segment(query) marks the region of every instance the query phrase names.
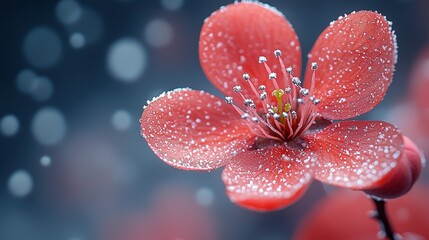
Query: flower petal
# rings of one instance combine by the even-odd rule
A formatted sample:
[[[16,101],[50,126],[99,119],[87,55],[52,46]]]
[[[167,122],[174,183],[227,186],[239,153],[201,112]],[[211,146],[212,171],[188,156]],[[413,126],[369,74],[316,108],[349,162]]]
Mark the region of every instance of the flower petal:
[[[269,148],[243,152],[234,157],[230,164],[225,167],[222,177],[226,187],[227,193],[230,199],[240,206],[254,210],[265,211],[276,210],[288,206],[297,200],[305,191],[309,185],[312,178],[310,170],[314,163],[306,151],[300,150],[291,150],[282,145]]]
[[[309,142],[308,147],[314,151],[319,163],[315,171],[315,177],[320,181],[331,184],[356,189],[362,189],[375,188],[383,184],[382,179],[396,167],[403,149],[403,139],[397,128],[390,124],[385,122],[369,121],[348,121],[335,123],[325,129],[321,132],[313,135],[307,136]]]
[[[214,85],[227,96],[233,96],[234,92],[232,88],[236,85],[241,85],[244,96],[253,96],[255,95],[248,83],[245,82],[242,77],[244,72],[250,74],[251,80],[256,86],[263,84],[267,87],[268,94],[273,90],[272,83],[268,84],[268,74],[263,64],[258,63],[259,56],[264,56],[268,59],[267,64],[271,67],[272,71],[280,71],[280,64],[278,60],[274,55],[274,51],[278,49],[283,53],[281,56],[286,66],[292,66],[294,71],[299,74],[301,71],[301,53],[300,44],[295,32],[290,24],[281,13],[269,5],[256,2],[237,2],[222,8],[214,13],[206,19],[201,31],[199,46],[200,61],[205,74]]]
[[[309,55],[308,70],[312,62],[318,62],[318,68],[315,73],[315,97],[322,99],[318,106],[319,111],[323,116],[333,119],[345,119],[354,117],[369,111],[382,100],[391,82],[396,60],[396,40],[389,23],[383,16],[375,12],[365,11],[360,11],[338,19],[322,32]],[[305,86],[310,88],[313,71],[306,71]]]
[[[396,168],[381,181],[382,185],[378,186],[377,188],[365,189],[366,193],[382,198],[394,198],[399,197],[407,193],[412,187],[420,175],[422,167],[423,167],[425,160],[423,155],[416,145],[407,137],[403,135],[404,147],[400,159]]]
[[[168,164],[178,168],[192,170],[208,170],[217,168],[224,165],[231,158],[234,153],[243,149],[255,138],[246,123],[242,121],[237,112],[233,109],[231,105],[227,104],[222,100],[208,93],[189,89],[178,89],[163,94],[149,103],[142,115],[140,121],[142,134],[153,151],[163,160]]]

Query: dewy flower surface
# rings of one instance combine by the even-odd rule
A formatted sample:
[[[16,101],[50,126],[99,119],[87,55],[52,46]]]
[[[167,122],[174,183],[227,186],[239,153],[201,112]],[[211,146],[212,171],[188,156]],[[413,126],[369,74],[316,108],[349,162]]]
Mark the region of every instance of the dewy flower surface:
[[[179,89],[163,94],[149,102],[141,117],[141,131],[153,151],[168,164],[181,169],[194,170],[212,170],[226,165],[222,175],[230,200],[242,206],[257,210],[274,210],[291,204],[305,192],[313,177],[323,182],[355,189],[375,189],[381,187],[396,166],[403,153],[403,138],[398,129],[389,123],[376,121],[353,121],[331,122],[351,118],[367,112],[382,100],[392,79],[396,57],[395,36],[388,21],[379,13],[367,11],[354,12],[333,22],[321,34],[310,53],[304,81],[299,78],[301,71],[301,51],[299,41],[292,27],[283,15],[274,8],[258,2],[239,2],[221,8],[206,19],[201,31],[199,47],[200,61],[203,69],[209,80],[226,96],[224,100],[205,92],[188,89]]]

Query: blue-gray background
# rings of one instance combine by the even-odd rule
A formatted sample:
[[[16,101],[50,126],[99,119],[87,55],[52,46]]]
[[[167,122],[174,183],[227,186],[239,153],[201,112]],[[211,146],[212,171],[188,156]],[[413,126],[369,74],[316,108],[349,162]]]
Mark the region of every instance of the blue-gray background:
[[[285,210],[264,214],[244,210],[229,202],[225,194],[219,171],[198,173],[177,170],[165,164],[152,153],[140,133],[138,120],[146,101],[164,91],[180,87],[189,87],[219,94],[204,76],[198,61],[198,37],[203,21],[209,14],[230,1],[166,0],[33,1],[1,0],[0,6],[0,239],[9,240],[34,239],[99,239],[101,222],[126,210],[150,209],[152,198],[160,188],[178,183],[188,186],[198,204],[208,211],[216,224],[215,228],[219,239],[248,239],[273,240],[290,238],[302,215],[323,195],[325,190],[316,182],[301,200]],[[391,20],[398,37],[399,59],[393,82],[384,101],[376,110],[382,112],[403,97],[407,90],[407,81],[413,62],[429,38],[429,0],[370,0],[348,1],[273,0],[267,2],[282,11],[293,25],[300,39],[304,57],[308,53],[319,34],[333,20],[343,14],[358,10],[377,10]]]

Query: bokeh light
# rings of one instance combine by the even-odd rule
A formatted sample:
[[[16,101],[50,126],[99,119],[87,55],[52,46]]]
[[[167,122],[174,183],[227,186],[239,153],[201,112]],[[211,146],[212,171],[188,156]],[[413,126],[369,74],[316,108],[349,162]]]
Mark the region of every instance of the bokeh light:
[[[164,8],[171,11],[177,10],[182,7],[183,3],[184,5],[184,0],[161,0],[161,3]]]
[[[50,166],[52,161],[51,157],[50,157],[46,155],[44,156],[42,156],[40,160],[40,164],[44,167],[46,167]]]
[[[57,5],[55,9],[55,13],[58,20],[64,24],[71,24],[75,22],[80,18],[82,14],[82,10],[80,5],[79,2],[72,0],[61,0]]]
[[[147,60],[147,55],[146,51],[140,42],[134,39],[130,38],[123,38],[113,43],[110,47],[108,51],[107,58],[107,67],[112,75],[117,79],[124,82],[133,82],[138,80],[142,75],[146,68]]]
[[[45,107],[36,112],[32,120],[31,127],[32,132],[34,137],[37,141],[39,143],[43,145],[50,146],[54,145],[60,142],[64,137],[66,133],[66,121],[62,113],[58,110],[54,108],[49,107]]]
[[[115,129],[120,130],[125,130],[129,128],[131,126],[132,120],[130,113],[124,110],[119,110],[115,112],[112,117],[112,123]]]
[[[23,170],[17,170],[9,177],[8,184],[8,188],[10,192],[14,197],[21,198],[26,196],[32,192],[33,188],[33,179],[32,177],[27,171]]]
[[[9,137],[15,135],[18,131],[20,126],[18,118],[14,115],[10,114],[9,115],[3,116],[0,120],[0,130],[3,135]]]
[[[23,51],[24,55],[29,63],[36,67],[43,68],[47,68],[52,66],[58,62],[61,56],[63,50],[63,46],[61,41],[58,35],[51,29],[47,27],[43,26],[39,26],[32,29],[26,36],[23,43]]]
[[[83,47],[85,44],[85,36],[83,34],[76,32],[78,33],[75,33],[71,34],[70,39],[70,45],[74,48],[78,49]]]
[[[154,19],[148,23],[145,29],[144,34],[145,38],[147,42],[150,46],[158,48],[160,47],[164,47],[171,43],[173,39],[173,30],[170,24],[166,21],[162,19]]]
[[[88,44],[96,42],[100,38],[103,33],[104,29],[104,24],[99,14],[95,11],[91,9],[86,7],[82,7],[82,11],[81,15],[78,20],[66,26],[70,34],[76,33],[80,33],[84,38],[86,43]]]

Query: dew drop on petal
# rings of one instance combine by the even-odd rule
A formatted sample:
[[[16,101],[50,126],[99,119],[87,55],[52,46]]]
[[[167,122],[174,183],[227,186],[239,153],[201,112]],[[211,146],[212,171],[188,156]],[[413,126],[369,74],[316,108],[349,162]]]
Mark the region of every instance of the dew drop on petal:
[[[127,130],[131,126],[132,120],[130,113],[124,110],[117,110],[113,115],[111,121],[115,129],[120,130]]]
[[[81,33],[79,32],[77,32],[72,34],[71,33],[69,41],[71,46],[76,49],[78,49],[82,48],[85,44],[86,40],[85,41],[85,36]]]
[[[42,156],[40,160],[40,164],[44,167],[47,167],[51,165],[52,160],[50,156],[45,155],[43,156]]]
[[[33,187],[33,181],[32,177],[27,171],[23,170],[17,170],[9,177],[8,182],[8,188],[10,192],[14,197],[21,198],[26,196],[32,191]]]
[[[58,110],[50,107],[46,107],[39,110],[35,115],[32,120],[31,127],[32,133],[35,139],[41,144],[47,146],[51,146],[56,144],[60,142],[64,137],[66,133],[66,121],[62,113]]]
[[[23,51],[25,57],[29,63],[36,67],[43,68],[47,68],[52,66],[59,61],[62,53],[63,47],[62,43],[58,35],[51,29],[43,26],[39,26],[32,29],[26,36],[23,43]]]
[[[166,45],[170,44],[173,38],[173,30],[170,24],[166,21],[162,19],[154,19],[148,23],[145,29],[144,35],[145,39],[150,46],[158,48],[168,46]]]
[[[67,25],[75,22],[81,17],[82,13],[82,9],[80,3],[76,1],[72,0],[62,0],[56,5],[55,12],[56,16],[60,22]]]
[[[130,38],[124,38],[117,41],[111,45],[108,51],[107,60],[107,66],[111,74],[117,79],[124,82],[133,82],[138,80],[146,69],[147,59],[147,55],[146,51],[140,42],[134,39]]]
[[[212,190],[206,187],[201,187],[203,188],[198,189],[196,193],[196,200],[198,204],[205,207],[209,206],[213,203],[214,199],[214,194]]]
[[[12,114],[4,116],[3,116],[0,121],[0,132],[5,136],[13,136],[18,132],[20,124],[19,126],[19,123],[18,118],[14,115],[10,115]]]
[[[179,10],[177,9],[181,8],[184,3],[184,0],[161,0],[161,3],[163,7],[167,10],[172,11]]]

